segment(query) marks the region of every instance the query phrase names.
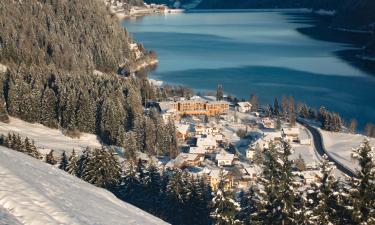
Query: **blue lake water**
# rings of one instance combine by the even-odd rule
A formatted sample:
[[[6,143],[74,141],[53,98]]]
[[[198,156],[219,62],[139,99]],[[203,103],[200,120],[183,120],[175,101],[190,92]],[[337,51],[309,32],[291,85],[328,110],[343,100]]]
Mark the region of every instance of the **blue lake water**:
[[[189,86],[198,91],[215,91],[217,84],[223,84],[226,93],[248,99],[251,93],[256,93],[263,104],[272,104],[275,97],[279,97],[279,103],[282,95],[293,96],[298,101],[305,102],[312,106],[318,107],[324,104],[328,109],[339,112],[346,120],[356,117],[362,126],[367,122],[375,122],[375,76],[365,73],[337,56],[336,51],[354,48],[350,45],[316,40],[297,31],[297,29],[311,26],[312,19],[305,15],[290,14],[283,12],[254,12],[247,12],[187,13],[149,16],[123,22],[124,26],[128,29],[137,42],[142,42],[146,48],[156,50],[160,62],[156,70],[152,73],[150,77],[172,84]]]

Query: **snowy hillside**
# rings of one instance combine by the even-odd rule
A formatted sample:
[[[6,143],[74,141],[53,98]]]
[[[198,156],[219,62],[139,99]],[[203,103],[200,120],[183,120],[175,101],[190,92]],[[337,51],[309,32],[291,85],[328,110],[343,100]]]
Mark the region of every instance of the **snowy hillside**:
[[[39,161],[21,153],[2,147],[0,147],[0,220],[0,224],[28,224],[33,225],[78,224],[82,225],[87,224],[107,225],[120,224],[128,225],[139,224],[166,224],[165,222],[129,204],[123,202],[107,191],[96,187],[66,173],[54,167]]]
[[[63,135],[61,131],[57,129],[53,129],[49,128],[37,123],[34,124],[26,122],[16,118],[10,117],[10,122],[6,123],[0,122],[0,134],[17,133],[24,137],[28,137],[34,140],[37,147],[41,149],[53,149],[59,152],[64,150],[68,152],[72,151],[73,147],[77,151],[83,150],[87,147],[95,148],[102,146],[98,140],[96,135],[90,134],[82,133],[80,139],[76,138],[74,139]]]
[[[319,129],[320,133],[322,134],[324,145],[329,154],[334,158],[347,167],[354,171],[354,170],[358,168],[358,164],[356,160],[351,157],[353,150],[359,147],[363,141],[367,138],[370,142],[371,146],[375,146],[375,138],[369,138],[359,134],[338,133],[325,131]]]

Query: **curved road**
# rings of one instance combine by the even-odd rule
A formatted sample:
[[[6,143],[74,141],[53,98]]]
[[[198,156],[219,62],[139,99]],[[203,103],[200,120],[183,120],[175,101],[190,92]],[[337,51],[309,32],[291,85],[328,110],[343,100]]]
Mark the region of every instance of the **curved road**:
[[[345,166],[330,156],[324,147],[322,137],[320,133],[316,128],[311,126],[305,122],[301,120],[297,119],[297,121],[309,130],[313,137],[314,145],[316,150],[319,154],[319,155],[323,156],[324,154],[327,155],[329,161],[333,162],[338,170],[351,177],[354,177],[355,175],[353,171],[349,169]]]

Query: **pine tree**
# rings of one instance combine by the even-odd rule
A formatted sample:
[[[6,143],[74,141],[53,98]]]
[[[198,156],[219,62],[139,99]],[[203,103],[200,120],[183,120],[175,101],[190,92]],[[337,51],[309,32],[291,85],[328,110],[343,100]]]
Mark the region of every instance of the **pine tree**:
[[[258,98],[255,94],[251,94],[250,98],[250,102],[252,106],[252,110],[253,112],[257,112],[259,109],[260,105],[258,99]]]
[[[54,156],[53,154],[54,150],[51,150],[46,156],[46,163],[53,165],[54,165],[58,162],[57,161]]]
[[[349,126],[348,127],[349,131],[354,134],[356,133],[358,123],[356,119],[352,119],[350,122]]]
[[[136,161],[136,153],[138,150],[136,139],[136,134],[132,131],[128,131],[130,132],[126,132],[124,138],[124,143],[122,146],[124,149],[124,155],[126,159],[132,161],[134,164]]]
[[[259,209],[258,222],[263,221],[267,224],[289,224],[293,219],[295,208],[295,198],[293,182],[294,176],[292,173],[292,163],[289,159],[291,152],[291,147],[288,142],[283,142],[281,146],[276,146],[271,141],[269,144],[269,148],[265,150],[265,160],[263,166],[263,171],[260,178],[261,187],[259,192],[260,200],[257,205]]]
[[[3,145],[8,148],[11,148],[11,143],[12,137],[10,133],[8,133],[8,135],[4,138],[4,142]]]
[[[17,134],[17,135],[13,133],[11,140],[10,148],[20,152],[25,152],[23,146],[22,140],[19,134]]]
[[[57,99],[53,90],[47,87],[44,91],[42,97],[40,104],[40,112],[39,121],[44,125],[48,127],[57,128],[58,121],[57,120],[57,115],[56,111],[57,105]]]
[[[174,124],[173,121],[169,121],[167,125],[168,144],[168,155],[172,158],[178,157],[177,156],[179,152],[178,151],[177,144],[176,129]]]
[[[286,96],[282,96],[282,101],[281,105],[282,111],[282,115],[285,117],[288,113],[288,98]]]
[[[281,120],[279,116],[278,115],[276,122],[276,130],[280,130],[282,125],[281,122]]]
[[[279,111],[279,105],[278,100],[279,99],[275,98],[274,103],[273,114],[276,116],[278,116],[280,112]]]
[[[158,170],[155,165],[152,164],[151,163],[147,169],[147,174],[144,180],[145,182],[145,192],[146,196],[144,196],[147,200],[147,204],[149,208],[152,208],[153,213],[158,213],[158,206],[160,202],[159,202],[161,187],[161,176]]]
[[[89,133],[95,133],[96,129],[96,114],[97,108],[95,100],[91,99],[88,95],[83,92],[84,93],[81,93],[78,101],[77,120],[77,125],[81,131]]]
[[[223,87],[222,85],[218,85],[217,87],[216,96],[216,100],[219,101],[223,100],[223,98],[224,92]]]
[[[83,173],[85,170],[86,164],[87,166],[87,161],[90,156],[92,152],[92,151],[88,146],[82,153],[77,162],[77,171],[76,173],[77,177],[82,178],[83,174]]]
[[[375,224],[375,158],[373,150],[371,148],[368,140],[365,140],[361,147],[355,151],[355,157],[357,158],[360,168],[356,173],[354,178],[353,176],[351,180],[349,192],[350,196],[350,209],[354,223],[364,225],[371,224]]]
[[[29,140],[27,136],[24,141],[24,145],[23,143],[24,148],[24,152],[32,157],[36,158],[37,159],[41,159],[42,157],[41,153],[38,150],[35,145],[33,141],[32,140],[31,144]]]
[[[137,168],[135,163],[128,163],[125,167],[124,172],[124,176],[122,180],[122,183],[120,187],[119,193],[122,199],[123,199],[130,202],[130,203],[134,203],[138,200],[138,196],[142,196],[143,194],[142,190],[139,189],[140,185],[141,186],[138,174],[137,173]]]
[[[221,182],[220,183],[214,197],[213,196],[212,203],[212,208],[211,217],[213,218],[214,222],[215,225],[231,225],[240,224],[240,221],[236,219],[238,213],[240,209],[240,205],[234,200],[232,196],[233,194],[229,191],[224,191],[224,184],[225,183]]]
[[[308,199],[311,202],[310,206],[312,213],[311,221],[318,225],[323,225],[327,224],[334,223],[337,218],[336,211],[338,207],[338,201],[336,193],[339,189],[338,182],[335,178],[333,172],[334,167],[332,163],[328,161],[328,156],[324,155],[320,166],[321,178],[320,183],[313,183],[310,189]]]
[[[97,148],[93,150],[86,160],[86,164],[84,168],[82,178],[86,181],[99,187],[109,188],[119,183],[121,175],[121,168],[119,163],[112,149],[107,149],[103,148]]]
[[[366,124],[364,129],[365,133],[366,136],[371,137],[375,137],[375,126],[373,124],[369,123],[367,124]]]
[[[73,150],[70,157],[69,156],[68,163],[66,169],[67,172],[75,176],[79,175],[78,174],[78,159],[75,151],[73,148]]]
[[[69,165],[68,159],[65,152],[64,150],[60,158],[59,169],[66,171],[67,171],[68,163]]]
[[[166,195],[167,193],[165,204],[166,210],[168,214],[168,217],[171,218],[178,219],[174,216],[176,215],[180,215],[184,214],[182,206],[184,199],[185,186],[184,185],[182,181],[182,172],[179,170],[173,170],[171,175],[170,175],[166,189]],[[178,221],[173,220],[170,222],[175,223],[180,223],[181,219],[176,220]]]
[[[248,191],[240,193],[240,198],[239,196],[240,201],[240,205],[241,209],[238,215],[238,219],[245,225],[248,225],[253,224],[253,220],[256,220],[257,213],[257,209],[258,210],[256,206],[259,201],[259,199],[257,199],[254,187],[250,187]]]

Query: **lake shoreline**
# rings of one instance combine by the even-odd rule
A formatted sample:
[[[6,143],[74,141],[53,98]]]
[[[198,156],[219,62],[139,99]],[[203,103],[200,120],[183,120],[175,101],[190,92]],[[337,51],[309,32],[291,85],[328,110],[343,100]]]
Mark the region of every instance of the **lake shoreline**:
[[[373,122],[374,105],[364,103],[368,101],[375,101],[372,97],[365,97],[352,87],[356,84],[367,89],[373,84],[373,79],[367,77],[367,75],[359,76],[362,72],[356,72],[359,68],[343,58],[352,56],[351,61],[355,61],[359,53],[352,51],[360,49],[347,41],[313,37],[314,36],[294,28],[315,29],[311,13],[298,13],[302,11],[288,10],[281,13],[270,13],[271,18],[276,18],[277,24],[282,20],[281,35],[285,31],[297,36],[297,40],[291,39],[291,50],[289,46],[289,37],[285,40],[280,39],[284,44],[276,48],[261,47],[259,55],[254,47],[248,48],[249,44],[257,46],[257,41],[246,40],[251,43],[233,42],[236,35],[232,33],[232,20],[226,24],[227,18],[248,17],[248,15],[224,14],[225,22],[218,27],[216,19],[221,13],[185,13],[178,15],[162,17],[157,16],[145,17],[136,21],[128,21],[123,24],[130,27],[129,31],[134,32],[134,38],[144,44],[147,48],[156,50],[160,64],[156,70],[149,74],[150,79],[159,80],[158,84],[179,85],[192,88],[196,92],[215,91],[217,84],[223,84],[226,93],[239,98],[247,98],[253,92],[261,97],[261,102],[267,105],[273,102],[274,96],[280,99],[282,95],[298,97],[297,101],[305,102],[315,108],[325,104],[329,109],[339,112],[347,120],[354,118],[359,118],[360,126],[367,122]],[[285,60],[303,53],[301,58],[310,57],[314,60],[324,61],[324,65],[315,68],[314,63],[305,60],[301,63],[294,63],[291,67],[287,64],[268,62],[264,65],[259,59],[252,61],[253,57],[260,58],[265,57],[278,58]],[[346,65],[338,70],[334,69],[329,69],[332,59],[323,59],[328,56],[338,58]],[[274,25],[276,30],[262,26],[260,27],[277,35],[265,39],[267,43],[279,42],[278,35],[279,25]],[[363,105],[362,109],[352,110],[353,101]],[[314,45],[320,45],[332,50],[312,50]],[[242,59],[238,58],[237,51],[245,53]],[[207,24],[199,22],[204,17]],[[294,13],[299,17],[286,16]],[[308,41],[311,39],[319,40],[324,42]],[[220,33],[211,33],[211,28]],[[192,25],[186,31],[186,24]],[[254,16],[263,15],[255,12]],[[306,75],[306,80],[299,78]],[[311,51],[313,54],[303,55]],[[346,95],[350,95],[345,99],[341,99]],[[330,28],[331,33],[337,32]],[[166,20],[172,23],[164,24]],[[273,52],[269,57],[268,51]],[[196,23],[203,27],[196,27]],[[316,33],[321,34],[319,28]],[[201,30],[205,36],[201,37]],[[360,115],[362,111],[367,115]],[[199,42],[205,43],[202,47]],[[227,49],[221,54],[222,49]],[[330,84],[336,84],[332,88]],[[230,57],[224,56],[228,53]],[[359,101],[358,97],[364,99]],[[225,57],[226,61],[221,62]],[[141,24],[146,24],[143,28]],[[307,67],[303,64],[308,63]]]

